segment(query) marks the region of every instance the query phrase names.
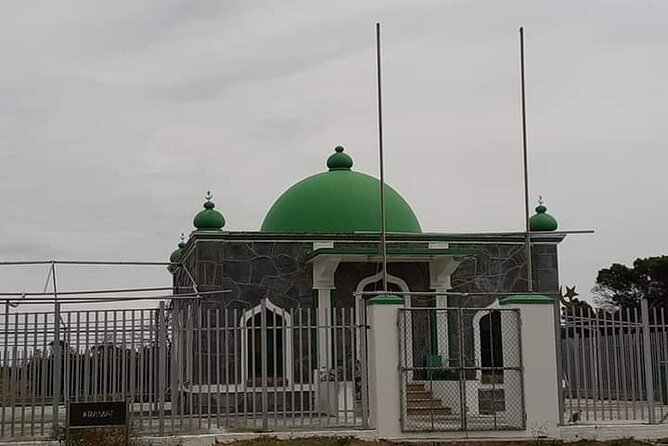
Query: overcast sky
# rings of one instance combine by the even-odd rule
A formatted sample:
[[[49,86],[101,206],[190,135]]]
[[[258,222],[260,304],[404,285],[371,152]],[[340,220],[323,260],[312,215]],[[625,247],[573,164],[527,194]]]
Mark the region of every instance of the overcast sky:
[[[518,26],[525,25],[531,206],[541,194],[563,230],[595,229],[595,235],[570,236],[560,246],[561,282],[576,287],[586,297],[598,270],[614,262],[631,262],[635,257],[666,254],[668,242],[666,197],[668,70],[668,3],[664,1],[360,1],[177,1],[167,0],[32,2],[15,0],[0,3],[0,210],[0,257],[5,259],[167,260],[182,231],[189,232],[206,190],[211,189],[230,230],[257,230],[273,201],[291,184],[325,168],[325,160],[336,145],[344,145],[360,171],[377,175],[374,22],[382,22],[384,42],[384,100],[387,179],[411,204],[425,230],[446,232],[509,231],[523,230],[518,64]],[[58,277],[63,290],[92,286],[169,285],[170,277],[163,268],[63,268]],[[46,268],[4,268],[0,271],[1,289],[42,291]]]

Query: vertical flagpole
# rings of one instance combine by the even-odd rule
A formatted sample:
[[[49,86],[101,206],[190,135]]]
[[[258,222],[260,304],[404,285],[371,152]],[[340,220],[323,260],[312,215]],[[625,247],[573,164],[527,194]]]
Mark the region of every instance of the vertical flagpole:
[[[381,242],[382,268],[383,292],[388,293],[388,285],[386,237],[386,224],[384,178],[383,134],[382,117],[382,94],[381,71],[381,44],[380,23],[376,23],[376,46],[377,78],[378,121],[379,145],[380,185],[380,202],[381,224]]]
[[[528,292],[533,292],[532,261],[531,238],[530,231],[529,196],[528,171],[527,139],[526,118],[525,80],[524,57],[524,27],[519,27],[520,43],[520,63],[521,85],[521,104],[522,126],[523,161],[524,179],[525,225],[526,232],[525,247],[525,253],[527,268],[527,284]]]

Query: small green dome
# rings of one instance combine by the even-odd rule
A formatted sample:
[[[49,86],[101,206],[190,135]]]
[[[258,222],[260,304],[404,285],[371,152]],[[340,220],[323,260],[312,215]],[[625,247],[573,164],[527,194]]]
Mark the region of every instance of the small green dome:
[[[558,223],[556,219],[552,216],[550,214],[546,213],[547,209],[543,204],[542,197],[539,201],[539,205],[535,209],[536,213],[531,217],[529,222],[530,230],[538,232],[555,231],[558,227]]]
[[[327,160],[329,171],[316,174],[301,181],[291,187],[279,197],[267,213],[261,227],[262,232],[314,233],[380,232],[380,181],[369,175],[352,171],[353,161],[340,145]],[[390,232],[403,233],[422,233],[419,221],[407,202],[393,189],[385,183],[386,230]]]
[[[185,236],[182,232],[181,236],[181,240],[179,244],[178,243],[178,248],[171,253],[170,258],[170,262],[173,263],[178,263],[180,260],[183,253],[183,249],[186,245],[184,241],[185,237]]]
[[[211,200],[213,196],[209,190],[206,196],[207,201],[203,205],[204,209],[197,214],[194,218],[193,223],[196,228],[200,230],[220,230],[225,224],[225,219],[221,213],[214,209],[215,205]]]
[[[173,263],[178,263],[180,260],[183,253],[183,247],[185,247],[185,243],[184,242],[180,242],[177,249],[172,252],[170,256],[170,262]]]

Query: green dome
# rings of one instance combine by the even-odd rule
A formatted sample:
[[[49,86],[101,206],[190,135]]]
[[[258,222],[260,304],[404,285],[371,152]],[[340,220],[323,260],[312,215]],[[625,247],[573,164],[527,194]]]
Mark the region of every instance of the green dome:
[[[183,247],[185,247],[185,243],[184,242],[180,242],[177,249],[172,252],[170,256],[170,262],[173,263],[178,263],[180,260],[183,253]]]
[[[551,215],[546,213],[547,209],[543,204],[542,199],[539,199],[539,205],[535,209],[536,213],[531,217],[529,222],[530,230],[538,232],[555,231],[558,227],[558,223],[556,219]]]
[[[292,186],[278,198],[265,217],[261,227],[262,232],[344,233],[361,232],[379,232],[381,227],[380,218],[380,183],[378,179],[362,173],[352,171],[353,159],[345,153],[343,147],[337,147],[335,153],[329,157],[327,163],[329,171],[316,174],[305,179]],[[393,189],[385,184],[386,232],[409,233],[420,233],[421,229],[418,219],[406,201]]]
[[[214,209],[215,205],[210,199],[213,197],[209,190],[206,196],[207,201],[203,205],[204,209],[197,214],[194,218],[193,223],[196,228],[200,230],[220,230],[225,224],[225,220],[222,214]]]

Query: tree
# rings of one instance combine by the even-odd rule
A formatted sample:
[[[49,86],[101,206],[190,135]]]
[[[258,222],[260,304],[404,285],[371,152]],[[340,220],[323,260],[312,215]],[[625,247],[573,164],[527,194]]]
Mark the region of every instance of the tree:
[[[659,256],[657,257],[639,258],[635,260],[631,268],[622,264],[613,264],[608,268],[601,269],[598,273],[595,286],[592,290],[597,297],[597,304],[606,307],[639,308],[641,299],[646,298],[650,307],[668,307],[668,256]]]

